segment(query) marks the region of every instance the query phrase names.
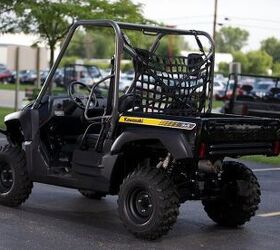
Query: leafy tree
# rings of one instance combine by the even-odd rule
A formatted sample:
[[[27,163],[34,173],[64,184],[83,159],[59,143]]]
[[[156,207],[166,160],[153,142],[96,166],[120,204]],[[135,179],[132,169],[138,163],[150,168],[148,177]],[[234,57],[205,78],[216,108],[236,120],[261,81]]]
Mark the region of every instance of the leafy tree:
[[[1,14],[12,11],[15,7],[16,5],[21,3],[24,0],[1,0],[0,3],[0,14]]]
[[[272,57],[265,52],[260,50],[256,50],[258,51],[250,51],[247,53],[237,52],[233,54],[234,60],[234,62],[239,62],[241,63],[242,73],[253,74],[260,74],[265,75],[267,74],[269,69],[271,69],[272,65]]]
[[[40,39],[41,40],[46,42],[50,49],[50,66],[52,66],[54,61],[54,51],[57,44],[66,34],[68,32],[69,26],[77,17],[78,12],[83,9],[78,5],[78,1],[74,0],[70,0],[66,1],[62,0],[55,1],[41,0],[31,1],[33,0],[26,0],[15,9],[17,15],[19,20],[19,25],[22,30],[26,33],[31,33],[39,35]]]
[[[272,57],[265,52],[263,51],[257,50],[259,51],[251,51],[247,53],[248,63],[247,73],[262,74],[267,74],[269,69],[272,67]]]
[[[243,53],[240,51],[233,53],[233,61],[235,62],[239,62],[241,65],[241,72],[246,73],[250,73],[247,71],[249,71],[248,69],[249,65],[248,58],[247,54]]]
[[[220,30],[216,35],[216,44],[217,52],[230,53],[241,50],[247,43],[249,35],[248,31],[241,29],[237,27],[224,27],[220,29]]]
[[[280,62],[280,40],[279,40],[274,37],[271,37],[266,39],[261,42],[261,50],[265,51],[266,52],[271,56],[272,56],[274,62]]]
[[[220,73],[226,76],[229,75],[229,64],[225,62],[220,62],[218,65],[218,73]]]
[[[105,18],[126,21],[140,21],[144,20],[141,11],[141,5],[134,4],[129,0],[118,0],[113,2],[106,0],[51,0],[53,1],[45,0],[25,0],[15,8],[15,12],[19,21],[20,27],[25,33],[30,33],[39,34],[41,40],[46,42],[50,49],[50,66],[52,66],[54,59],[54,50],[57,45],[65,36],[68,31],[70,25],[77,19],[96,19]]]
[[[274,76],[280,76],[280,63],[276,63],[278,62],[274,63],[272,67],[272,71]]]
[[[1,0],[0,3],[0,33],[14,32],[19,31],[18,28],[18,21],[14,12],[14,10],[16,7],[16,6],[20,5],[23,0]]]

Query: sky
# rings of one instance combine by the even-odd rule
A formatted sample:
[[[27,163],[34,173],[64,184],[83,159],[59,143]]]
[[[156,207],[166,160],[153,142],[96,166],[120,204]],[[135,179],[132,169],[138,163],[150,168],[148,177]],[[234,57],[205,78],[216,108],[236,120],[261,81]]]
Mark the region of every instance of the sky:
[[[269,37],[273,36],[280,39],[280,0],[218,0],[218,13],[217,22],[223,25],[224,27],[229,26],[239,27],[247,30],[250,34],[248,45],[245,47],[245,51],[258,49],[260,46],[260,41]],[[214,4],[214,0],[131,0],[135,3],[139,3],[143,4],[143,12],[145,17],[151,19],[170,25],[175,25],[179,28],[186,29],[193,29],[202,30],[208,32],[212,35],[213,27]],[[0,35],[0,43],[7,43],[29,45],[35,42],[37,38],[15,35]],[[217,30],[219,30],[222,26],[217,25]]]
[[[250,34],[248,44],[245,48],[245,51],[258,49],[260,46],[260,41],[269,37],[273,36],[280,40],[280,0],[218,0],[217,18],[217,22],[223,25],[217,25],[217,31],[222,27],[231,26],[237,27],[248,30]],[[213,31],[214,0],[133,0],[134,3],[139,3],[143,4],[143,12],[145,17],[151,19],[170,25],[175,25],[179,28],[188,29],[193,29],[206,31],[212,35]]]

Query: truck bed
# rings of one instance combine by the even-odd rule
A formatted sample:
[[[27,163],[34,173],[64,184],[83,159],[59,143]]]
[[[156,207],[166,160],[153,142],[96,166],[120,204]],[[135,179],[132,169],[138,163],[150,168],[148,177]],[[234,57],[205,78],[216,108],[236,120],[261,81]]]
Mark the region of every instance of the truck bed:
[[[130,113],[129,116],[140,117],[147,117],[173,121],[188,122],[197,124],[194,130],[186,131],[185,132],[190,141],[189,142],[197,153],[201,144],[206,145],[206,149],[209,156],[236,156],[257,154],[273,156],[279,154],[280,147],[279,143],[280,139],[280,120],[274,119],[235,115],[218,114],[212,113],[202,114],[199,116],[186,117],[180,116],[172,116],[159,114],[139,113]]]
[[[279,150],[280,121],[275,119],[244,116],[234,115],[212,114],[201,117],[201,128],[200,141],[207,144],[209,155],[221,155],[234,156],[256,154],[273,155],[277,155]]]

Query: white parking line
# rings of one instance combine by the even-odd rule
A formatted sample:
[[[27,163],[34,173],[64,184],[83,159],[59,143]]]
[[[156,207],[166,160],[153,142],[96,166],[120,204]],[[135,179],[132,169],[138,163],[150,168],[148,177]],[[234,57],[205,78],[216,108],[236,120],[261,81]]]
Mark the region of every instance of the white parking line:
[[[257,216],[262,217],[267,217],[280,216],[280,210],[279,212],[275,212],[267,213],[257,214]]]
[[[264,168],[262,169],[252,169],[253,172],[258,172],[273,171],[280,171],[280,168]]]

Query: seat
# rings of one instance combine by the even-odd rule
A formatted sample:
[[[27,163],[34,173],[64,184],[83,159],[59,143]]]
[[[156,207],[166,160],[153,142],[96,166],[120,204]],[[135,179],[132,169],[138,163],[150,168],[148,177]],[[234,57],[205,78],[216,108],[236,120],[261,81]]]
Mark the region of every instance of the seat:
[[[136,95],[132,93],[128,93],[130,94],[125,94],[120,97],[119,100],[119,112],[122,113],[131,109],[136,109],[137,106],[140,110],[141,108],[141,100],[140,96],[136,94]]]

